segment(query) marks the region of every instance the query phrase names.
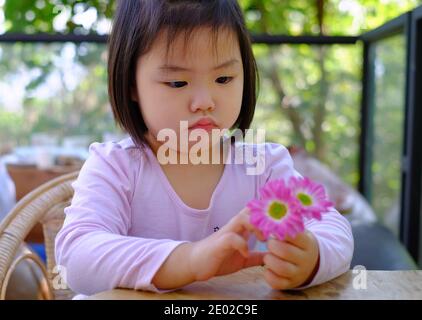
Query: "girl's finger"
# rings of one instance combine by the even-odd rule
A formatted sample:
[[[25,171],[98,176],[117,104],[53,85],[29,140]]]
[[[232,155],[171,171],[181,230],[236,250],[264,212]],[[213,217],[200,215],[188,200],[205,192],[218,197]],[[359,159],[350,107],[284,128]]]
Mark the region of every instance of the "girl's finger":
[[[269,253],[264,256],[264,262],[267,267],[273,272],[277,275],[289,279],[293,277],[297,274],[298,270],[297,266],[287,261],[281,259],[270,253]]]
[[[240,254],[246,258],[248,258],[249,253],[247,241],[241,236],[235,233],[227,233],[225,234],[219,238],[221,243],[222,247],[223,248],[227,250],[236,250],[240,252]]]
[[[264,252],[254,251],[249,253],[249,256],[245,263],[244,268],[246,268],[256,266],[262,266],[264,263],[264,257],[266,253]]]
[[[302,249],[306,249],[308,246],[310,239],[309,240],[310,234],[309,236],[309,231],[304,231],[306,232],[298,233],[295,238],[289,237],[291,236],[286,236],[285,241],[289,243]]]
[[[242,234],[242,237],[246,240],[250,239],[249,238],[249,234],[251,233],[247,230],[244,230]]]
[[[267,245],[268,251],[276,256],[281,259],[285,260],[294,264],[298,265],[304,256],[304,251],[301,249],[289,243],[275,239],[269,239]]]
[[[249,232],[254,234],[258,240],[262,241],[266,241],[265,237],[262,232],[250,223],[250,212],[248,208],[243,208],[238,215],[233,218],[230,222],[230,226],[229,226],[232,231],[238,233],[243,232],[244,229],[248,230]]]
[[[291,288],[291,284],[290,280],[286,278],[280,277],[273,273],[270,269],[266,269],[264,272],[264,278],[266,281],[273,289],[278,290],[290,289]]]

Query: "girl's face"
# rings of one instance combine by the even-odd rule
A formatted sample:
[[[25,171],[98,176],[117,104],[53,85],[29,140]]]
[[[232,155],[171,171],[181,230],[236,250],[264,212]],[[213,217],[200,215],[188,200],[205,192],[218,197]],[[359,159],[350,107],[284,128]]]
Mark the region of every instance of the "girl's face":
[[[219,129],[227,129],[232,127],[239,115],[241,108],[244,77],[240,49],[236,35],[233,31],[220,30],[214,47],[212,31],[207,28],[201,28],[194,31],[185,49],[184,35],[177,37],[172,43],[166,60],[166,38],[163,31],[155,41],[150,51],[138,58],[136,69],[136,88],[132,88],[132,98],[139,103],[142,115],[148,129],[146,137],[150,145],[155,149],[164,142],[157,141],[157,135],[161,129],[172,129],[180,140],[180,121],[188,121],[188,127],[203,117],[211,117]],[[183,126],[182,132],[186,137],[192,131]],[[197,142],[189,142],[190,147]],[[211,142],[211,134],[209,136]]]

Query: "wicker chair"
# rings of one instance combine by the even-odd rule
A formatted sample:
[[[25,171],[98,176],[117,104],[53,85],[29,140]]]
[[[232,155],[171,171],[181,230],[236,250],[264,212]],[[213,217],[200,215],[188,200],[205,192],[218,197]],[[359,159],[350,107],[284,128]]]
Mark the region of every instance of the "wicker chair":
[[[42,298],[47,299],[71,299],[75,294],[62,283],[57,282],[60,275],[60,270],[56,266],[54,252],[54,243],[55,237],[62,226],[64,219],[64,208],[69,205],[73,194],[73,190],[71,183],[78,177],[78,172],[74,172],[56,178],[48,182],[37,188],[20,200],[4,219],[0,225],[0,300],[6,299],[6,294],[11,277],[19,264],[24,261],[29,261],[38,266],[43,275],[43,280],[40,284],[40,289],[42,293]],[[26,249],[22,249],[24,244],[24,240],[38,221],[42,224],[44,237],[47,260],[47,266],[34,254]]]

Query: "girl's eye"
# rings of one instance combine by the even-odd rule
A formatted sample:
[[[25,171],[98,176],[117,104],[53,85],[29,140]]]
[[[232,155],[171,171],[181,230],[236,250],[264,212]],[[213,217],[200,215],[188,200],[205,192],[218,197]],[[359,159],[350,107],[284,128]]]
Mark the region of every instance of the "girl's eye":
[[[220,77],[216,79],[217,83],[224,84],[228,83],[229,82],[233,79],[233,77],[223,76],[225,77]]]
[[[172,81],[170,82],[169,82],[164,83],[172,88],[180,88],[185,86],[186,84],[187,86],[187,82],[183,81]]]

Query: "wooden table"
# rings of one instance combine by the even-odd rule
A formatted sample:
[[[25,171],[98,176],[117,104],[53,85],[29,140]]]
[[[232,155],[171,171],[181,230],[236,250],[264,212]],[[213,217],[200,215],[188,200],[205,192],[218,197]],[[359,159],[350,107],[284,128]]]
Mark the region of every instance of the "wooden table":
[[[337,300],[356,299],[397,299],[422,300],[422,271],[366,271],[366,289],[355,289],[353,285],[365,283],[363,274],[350,271],[331,281],[314,287],[299,291],[279,291],[271,289],[266,283],[262,275],[263,267],[252,267],[227,276],[216,277],[204,282],[196,282],[174,292],[160,294],[124,289],[117,289],[96,294],[87,298],[94,300],[129,300],[138,299],[142,300],[161,299],[204,299],[211,300],[216,299],[221,300],[230,299],[237,300],[241,299],[256,300],[274,300],[333,299]]]

